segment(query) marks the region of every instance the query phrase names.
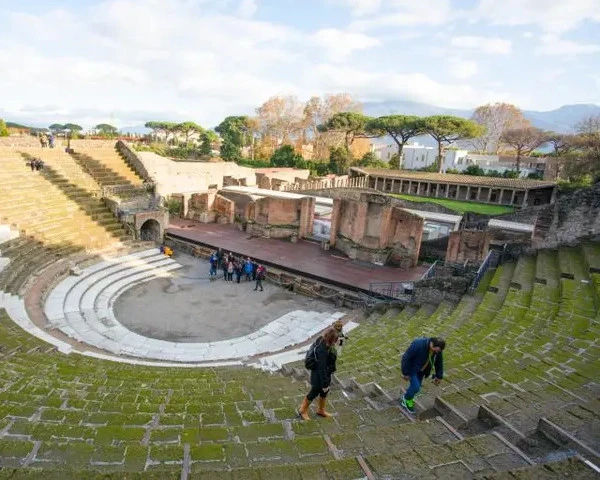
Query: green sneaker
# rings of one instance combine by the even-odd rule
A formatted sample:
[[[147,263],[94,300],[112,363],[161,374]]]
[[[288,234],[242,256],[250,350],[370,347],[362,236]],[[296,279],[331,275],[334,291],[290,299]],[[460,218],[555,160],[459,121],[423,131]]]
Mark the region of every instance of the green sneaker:
[[[411,400],[406,399],[403,395],[401,402],[401,406],[411,413],[414,413],[414,406],[415,402],[414,399],[409,399]]]

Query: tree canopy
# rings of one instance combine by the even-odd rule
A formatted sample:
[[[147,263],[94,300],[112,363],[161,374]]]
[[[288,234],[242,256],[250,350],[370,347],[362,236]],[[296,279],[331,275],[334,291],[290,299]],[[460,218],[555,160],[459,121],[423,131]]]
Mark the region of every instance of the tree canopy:
[[[221,157],[227,160],[235,161],[241,159],[241,147],[244,146],[246,139],[246,135],[249,131],[248,117],[244,116],[227,116],[214,130],[219,133],[223,141],[221,145]]]
[[[83,130],[83,126],[82,128],[80,125],[72,123],[67,123],[63,125],[63,129],[65,130],[69,130],[72,132],[78,132]]]
[[[294,148],[290,145],[284,145],[275,150],[275,151],[271,157],[271,165],[278,167],[298,167],[302,166],[304,160],[302,156],[294,151]]]
[[[95,126],[95,130],[99,132],[100,134],[105,135],[116,135],[118,129],[110,124],[102,123]]]
[[[339,132],[344,134],[345,144],[346,149],[348,150],[356,137],[367,135],[367,123],[371,120],[369,117],[357,112],[341,112],[335,114],[324,124],[319,127],[320,132],[325,132],[330,131]]]
[[[184,135],[186,145],[190,139],[193,134],[200,134],[205,130],[201,126],[191,121],[187,121],[179,123],[175,126],[176,131]]]
[[[416,116],[400,115],[391,115],[387,116],[383,116],[371,119],[367,124],[367,129],[370,133],[379,135],[386,134],[390,136],[398,146],[398,156],[401,163],[403,147],[408,140],[423,133],[423,123],[422,119]]]
[[[176,125],[174,122],[160,121],[150,121],[145,123],[145,127],[151,129],[155,135],[158,134],[163,134],[165,141],[167,140],[172,128]]]
[[[474,138],[470,142],[476,151],[483,153],[497,153],[501,145],[501,137],[507,130],[530,126],[530,122],[524,117],[522,111],[514,105],[506,103],[484,104],[476,108],[471,118],[471,120],[485,127],[485,132]]]
[[[520,160],[523,155],[528,155],[546,141],[546,138],[543,131],[535,127],[529,126],[511,129],[504,132],[500,140],[503,143],[514,149],[516,156],[516,168],[517,172],[520,171]]]
[[[438,143],[438,171],[442,172],[443,162],[442,154],[444,147],[459,140],[477,137],[485,132],[485,128],[469,120],[454,116],[446,115],[437,115],[433,116],[422,118],[423,132],[429,134]]]
[[[4,137],[9,135],[8,129],[4,120],[0,118],[0,137]]]

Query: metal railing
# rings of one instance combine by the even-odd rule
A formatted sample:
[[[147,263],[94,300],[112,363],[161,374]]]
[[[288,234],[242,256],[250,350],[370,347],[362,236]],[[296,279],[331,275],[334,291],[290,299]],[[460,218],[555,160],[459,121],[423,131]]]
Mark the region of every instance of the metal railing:
[[[408,302],[412,299],[414,285],[410,282],[371,282],[369,285],[369,291],[372,296],[377,297],[383,297]]]
[[[435,260],[430,266],[424,274],[422,275],[421,280],[424,280],[433,277],[435,274],[436,268],[438,264],[439,260]]]
[[[469,293],[473,293],[479,284],[481,280],[489,268],[493,268],[497,266],[500,262],[502,257],[502,252],[495,250],[489,250],[489,251],[482,263],[478,269],[472,282],[468,289]],[[503,249],[507,248],[505,244]]]

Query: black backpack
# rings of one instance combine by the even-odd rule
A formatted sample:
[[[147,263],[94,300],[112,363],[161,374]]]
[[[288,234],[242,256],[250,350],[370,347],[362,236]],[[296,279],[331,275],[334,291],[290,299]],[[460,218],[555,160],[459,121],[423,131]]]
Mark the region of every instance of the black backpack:
[[[317,366],[317,355],[316,351],[318,346],[319,339],[317,339],[310,347],[306,354],[305,359],[305,368],[309,370],[314,370]]]

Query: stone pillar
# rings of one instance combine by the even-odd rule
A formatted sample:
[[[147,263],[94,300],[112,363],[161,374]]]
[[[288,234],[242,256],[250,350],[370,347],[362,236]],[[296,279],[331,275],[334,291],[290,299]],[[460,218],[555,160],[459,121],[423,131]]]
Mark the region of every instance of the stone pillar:
[[[496,203],[502,204],[503,198],[504,189],[500,189],[500,193],[498,202]]]
[[[512,191],[510,203],[512,205],[514,204],[514,200],[516,192],[516,191],[514,188]]]
[[[487,202],[490,203],[491,201],[492,189],[493,191],[492,187],[489,187],[488,195],[487,198]]]
[[[557,187],[555,186],[552,191],[550,202],[551,204],[555,203],[557,194]]]
[[[528,192],[527,188],[524,192],[524,195],[521,206],[523,207],[527,207],[528,197],[529,190]]]
[[[426,196],[429,196],[430,194],[431,183],[427,182],[426,187]]]
[[[421,183],[419,180],[417,183],[417,193],[416,193],[417,195],[421,195]]]
[[[408,194],[412,194],[412,180],[409,180],[408,193]]]
[[[476,200],[479,201],[480,201],[481,189],[481,187],[478,187],[477,191]]]
[[[400,179],[400,182],[399,193],[402,193],[403,189],[403,179]]]
[[[375,190],[379,189],[377,188],[378,186],[378,177],[375,177],[375,181],[374,188]]]
[[[439,189],[440,185],[438,182],[436,185],[435,193],[435,197],[438,197],[439,195]]]
[[[391,186],[391,190],[389,190],[393,193],[394,192],[395,180],[396,179],[392,178]]]
[[[335,246],[340,223],[342,199],[334,199],[332,211],[331,216],[330,239],[330,245],[331,247]]]
[[[449,190],[450,184],[446,184],[445,198],[449,198]]]
[[[471,186],[467,186],[466,199],[468,201],[470,201],[470,198]]]

